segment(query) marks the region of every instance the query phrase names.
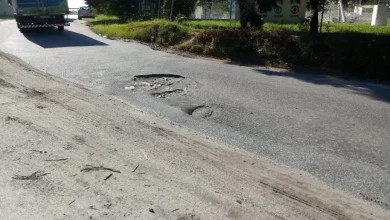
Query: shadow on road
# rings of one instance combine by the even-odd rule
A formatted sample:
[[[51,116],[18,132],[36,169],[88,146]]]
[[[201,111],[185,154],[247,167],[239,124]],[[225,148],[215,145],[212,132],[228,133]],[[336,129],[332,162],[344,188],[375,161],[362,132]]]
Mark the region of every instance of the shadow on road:
[[[304,74],[288,72],[279,72],[267,70],[262,70],[254,69],[256,72],[267,75],[272,76],[288,77],[300,80],[302,81],[319,85],[327,85],[339,88],[344,88],[352,91],[352,93],[366,96],[371,98],[377,100],[385,102],[390,103],[390,86],[386,85],[382,85],[370,83],[359,82],[355,81],[351,81],[336,79],[319,75],[315,76]]]
[[[55,28],[44,28],[42,29],[27,29],[23,34],[28,40],[44,48],[49,48],[72,47],[76,47],[99,46],[103,46],[108,45],[104,43],[89,37],[85,35],[70,31],[65,28],[65,32],[60,32]]]

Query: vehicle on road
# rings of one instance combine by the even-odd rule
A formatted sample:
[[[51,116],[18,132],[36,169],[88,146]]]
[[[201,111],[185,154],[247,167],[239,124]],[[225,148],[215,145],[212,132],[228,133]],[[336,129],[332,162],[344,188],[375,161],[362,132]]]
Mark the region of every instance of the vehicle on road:
[[[93,13],[93,9],[91,7],[87,6],[83,6],[79,8],[78,13],[78,19],[81,20],[83,19],[81,18],[93,18],[95,17]]]
[[[53,27],[57,27],[60,32],[64,31],[64,27],[70,25],[68,21],[67,16],[69,13],[68,3],[67,0],[12,0],[8,0],[10,5],[14,8],[14,16],[18,27],[23,33],[23,30],[31,28]]]

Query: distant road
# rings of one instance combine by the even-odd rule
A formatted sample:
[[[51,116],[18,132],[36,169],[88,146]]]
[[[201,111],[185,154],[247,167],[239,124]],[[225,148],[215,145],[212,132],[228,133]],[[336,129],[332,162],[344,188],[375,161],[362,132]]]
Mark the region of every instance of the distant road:
[[[22,35],[17,29],[14,21],[5,21],[0,24],[0,50],[15,55],[42,70],[84,85],[97,92],[110,94],[132,103],[138,107],[203,134],[216,137],[230,144],[267,157],[274,161],[306,171],[336,188],[361,196],[376,198],[381,202],[390,204],[390,86],[384,85],[336,80],[301,74],[286,73],[250,67],[232,65],[217,61],[187,58],[154,50],[142,44],[109,40],[94,34],[84,25],[85,21],[76,21],[62,34],[55,30],[33,31]],[[132,78],[137,75],[147,75],[138,77],[138,85]],[[150,78],[149,74],[158,74],[154,80]],[[148,92],[149,87],[157,88]]]

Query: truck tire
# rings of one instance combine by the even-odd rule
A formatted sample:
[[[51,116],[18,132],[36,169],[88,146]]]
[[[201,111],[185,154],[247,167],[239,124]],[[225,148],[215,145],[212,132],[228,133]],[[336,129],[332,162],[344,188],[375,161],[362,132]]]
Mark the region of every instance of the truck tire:
[[[58,26],[58,31],[60,32],[64,32],[64,26]]]
[[[78,16],[78,20],[82,20],[82,17]]]

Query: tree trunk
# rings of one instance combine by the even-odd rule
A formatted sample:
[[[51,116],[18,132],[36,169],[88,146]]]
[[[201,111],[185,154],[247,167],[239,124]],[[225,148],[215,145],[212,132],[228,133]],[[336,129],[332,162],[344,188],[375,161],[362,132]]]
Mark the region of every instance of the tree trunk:
[[[171,8],[170,15],[170,20],[173,21],[173,14],[174,4],[174,0],[172,0]]]
[[[245,14],[245,0],[237,0],[237,1],[239,8],[240,24],[241,28],[247,28],[247,24],[248,24]]]
[[[318,32],[318,28],[319,18],[318,20],[319,12],[319,1],[321,0],[311,0],[311,6],[313,10],[313,14],[310,23],[310,32],[316,33]]]

